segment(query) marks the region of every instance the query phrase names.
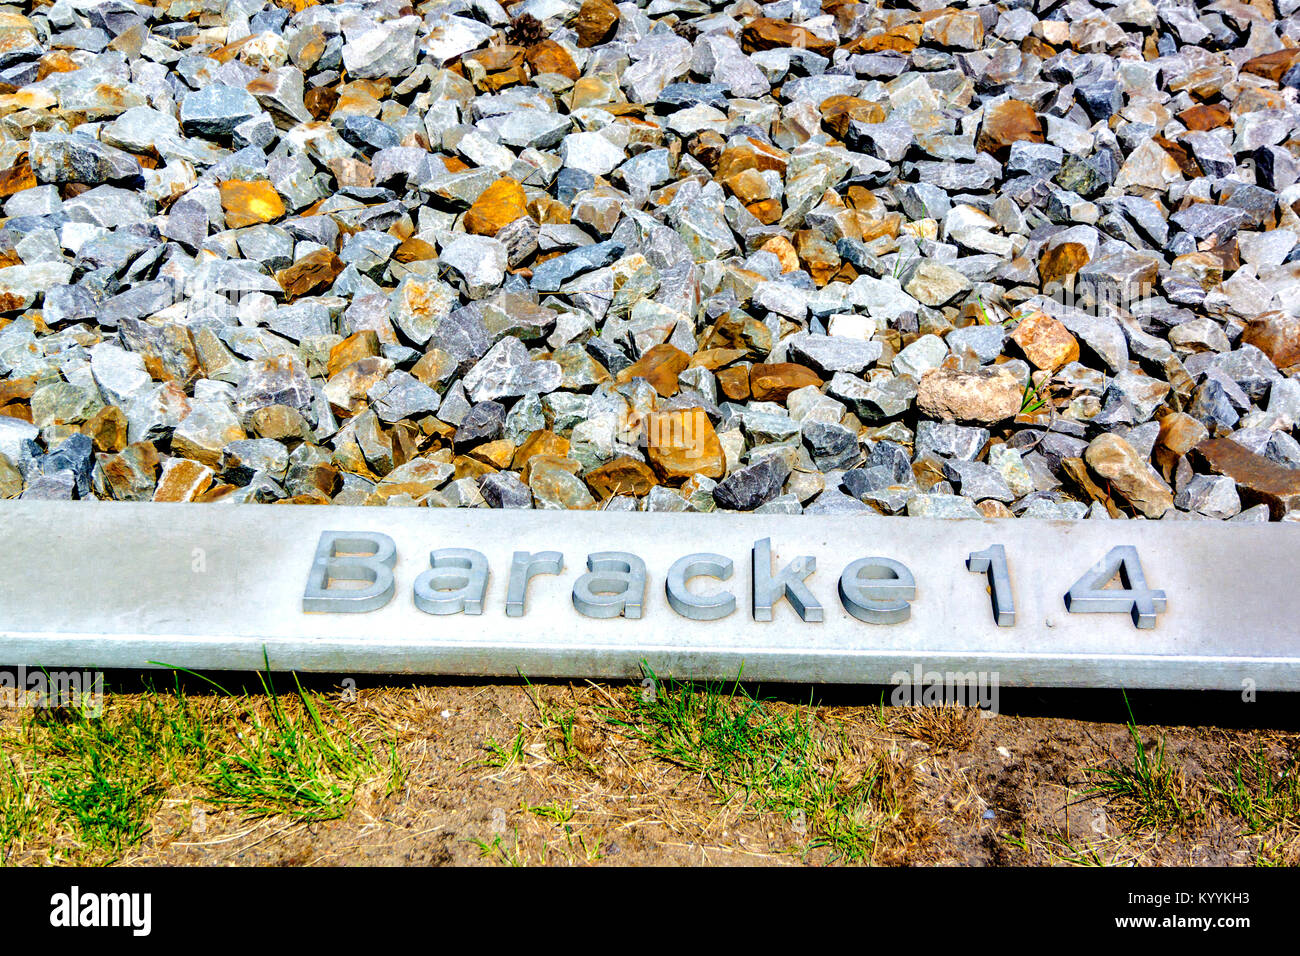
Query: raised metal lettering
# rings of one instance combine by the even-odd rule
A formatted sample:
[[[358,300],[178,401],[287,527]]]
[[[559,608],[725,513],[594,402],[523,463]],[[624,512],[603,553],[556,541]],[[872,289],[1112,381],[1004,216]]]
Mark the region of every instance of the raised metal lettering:
[[[642,618],[646,578],[645,562],[635,555],[625,552],[598,552],[589,555],[587,561],[588,573],[579,577],[573,586],[572,599],[574,607],[585,616],[595,618],[612,618],[621,615],[630,619]]]
[[[719,591],[708,594],[691,593],[687,588],[687,581],[694,577],[705,576],[727,581],[732,575],[734,566],[732,560],[724,556],[710,553],[693,553],[679,559],[670,567],[665,584],[665,590],[669,604],[677,613],[691,620],[703,621],[720,619],[732,613],[736,606],[736,598],[731,592]]]
[[[509,577],[506,601],[506,615],[513,617],[519,617],[525,615],[528,584],[532,577],[538,574],[559,574],[563,568],[563,555],[556,551],[546,551],[534,553],[515,551],[513,555]]]
[[[752,552],[753,591],[752,596],[753,618],[758,621],[773,621],[773,605],[785,596],[804,622],[822,622],[823,608],[803,582],[816,570],[816,559],[812,556],[801,556],[796,558],[777,574],[772,574],[772,558],[770,537],[755,542]]]
[[[982,551],[970,553],[966,562],[968,570],[975,573],[985,573],[988,579],[995,622],[999,627],[1012,627],[1015,623],[1015,608],[1004,545],[994,544]]]
[[[910,601],[915,598],[916,590],[914,578],[909,569],[899,561],[883,557],[866,557],[851,562],[844,570],[839,581],[839,593],[844,607],[852,616],[867,623],[880,624],[902,623],[910,617]]]
[[[390,536],[376,532],[354,532],[326,531],[321,534],[304,593],[302,606],[304,611],[355,613],[372,611],[382,607],[391,599],[395,589],[392,569],[396,556],[395,544]],[[334,588],[330,586],[331,580],[362,581],[368,585],[360,588]]]
[[[416,579],[414,587],[414,603],[423,612],[438,615],[448,615],[462,612],[471,615],[482,614],[482,604],[487,585],[489,569],[486,556],[472,549],[449,548],[435,550],[430,553],[430,570],[425,571]]]
[[[1074,583],[1065,596],[1066,608],[1072,613],[1106,613],[1129,612],[1137,628],[1150,629],[1155,627],[1156,615],[1166,610],[1167,603],[1165,591],[1148,589],[1136,548],[1128,545],[1113,547],[1106,556]],[[1124,589],[1109,589],[1105,586],[1119,573]]]

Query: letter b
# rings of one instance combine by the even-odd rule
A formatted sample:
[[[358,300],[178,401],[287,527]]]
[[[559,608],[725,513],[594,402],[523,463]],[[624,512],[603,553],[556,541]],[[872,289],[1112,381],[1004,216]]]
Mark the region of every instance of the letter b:
[[[309,612],[334,612],[357,613],[375,610],[387,604],[395,590],[392,568],[396,557],[395,544],[389,536],[376,532],[352,532],[324,531],[321,535],[303,596],[303,610]],[[331,581],[365,581],[362,587],[331,587]]]

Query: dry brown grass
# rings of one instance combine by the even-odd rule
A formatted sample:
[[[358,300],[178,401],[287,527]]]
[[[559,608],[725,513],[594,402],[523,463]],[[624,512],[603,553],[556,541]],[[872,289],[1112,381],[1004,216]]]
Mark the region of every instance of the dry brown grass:
[[[950,704],[939,706],[920,706],[904,708],[897,725],[902,733],[909,737],[926,743],[939,750],[961,753],[968,752],[974,747],[979,735],[982,720],[979,709]]]
[[[42,809],[36,760],[58,723],[33,724],[30,712],[0,710],[0,754],[18,770],[20,787],[0,782],[0,800],[33,823],[19,840],[3,844],[10,863],[214,864],[488,863],[505,865],[874,863],[880,865],[999,863],[1114,865],[1185,863],[1295,863],[1300,846],[1287,775],[1297,747],[1297,736],[1179,729],[1162,730],[1175,744],[1164,755],[1177,790],[1206,808],[1196,820],[1154,830],[1113,802],[1088,794],[1090,768],[1132,763],[1131,739],[1122,725],[1001,717],[986,720],[966,708],[817,707],[719,692],[687,699],[670,695],[648,710],[637,686],[578,684],[455,686],[416,683],[316,690],[327,732],[367,747],[380,758],[353,786],[339,818],[304,819],[216,802],[196,756],[159,752],[138,764],[149,793],[140,815],[144,834],[115,852],[94,848],[68,818]],[[186,700],[219,754],[273,718],[272,700],[263,694],[194,693]],[[123,715],[151,706],[147,693],[111,696],[108,712]],[[1270,744],[1264,763],[1245,764],[1260,740]],[[290,699],[291,717],[305,715]]]

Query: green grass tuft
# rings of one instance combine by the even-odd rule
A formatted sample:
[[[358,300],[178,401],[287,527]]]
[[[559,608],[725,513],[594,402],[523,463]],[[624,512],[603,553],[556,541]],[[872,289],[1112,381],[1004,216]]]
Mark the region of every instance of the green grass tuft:
[[[0,863],[43,861],[97,866],[118,861],[148,835],[163,799],[172,795],[226,807],[246,816],[281,814],[295,820],[339,818],[349,810],[362,783],[390,792],[401,786],[406,775],[393,738],[383,749],[382,760],[331,704],[297,686],[294,694],[281,698],[264,678],[265,698],[231,693],[213,684],[214,693],[191,696],[181,688],[178,673],[172,689],[160,691],[149,685],[142,693],[114,697],[102,712],[73,708],[47,708],[22,711],[0,726]]]
[[[368,779],[388,776],[392,788],[401,778],[395,766],[386,772],[383,763],[334,707],[304,692],[296,677],[292,708],[286,705],[267,678],[261,678],[267,698],[266,715],[249,709],[245,728],[238,735],[236,745],[217,762],[209,782],[213,801],[236,806],[252,816],[284,814],[292,818],[311,820],[336,819],[345,815],[352,805],[358,786]]]
[[[1134,746],[1133,764],[1102,768],[1090,768],[1089,773],[1096,777],[1098,783],[1086,792],[1106,797],[1109,803],[1113,803],[1121,816],[1128,817],[1136,826],[1169,829],[1189,822],[1204,812],[1202,806],[1190,796],[1183,773],[1165,760],[1164,739],[1161,735],[1153,751],[1146,746],[1134,722],[1130,707],[1127,729]]]
[[[608,718],[630,736],[642,741],[654,755],[702,776],[723,804],[738,800],[758,810],[781,813],[788,820],[797,821],[808,837],[807,850],[826,848],[833,860],[860,861],[873,859],[886,832],[913,823],[903,797],[911,774],[901,762],[888,754],[862,755],[850,749],[843,737],[818,724],[812,710],[798,707],[788,710],[755,697],[739,686],[669,682],[660,686],[660,693],[647,699],[638,695],[626,712]]]
[[[1275,769],[1265,749],[1261,747],[1237,762],[1228,778],[1214,785],[1215,794],[1229,812],[1243,821],[1249,834],[1257,834],[1300,824],[1300,761],[1293,759],[1279,769]]]
[[[1046,407],[1046,390],[1051,380],[1045,380],[1039,388],[1035,389],[1031,383],[1025,386],[1020,414],[1031,415],[1036,413]]]

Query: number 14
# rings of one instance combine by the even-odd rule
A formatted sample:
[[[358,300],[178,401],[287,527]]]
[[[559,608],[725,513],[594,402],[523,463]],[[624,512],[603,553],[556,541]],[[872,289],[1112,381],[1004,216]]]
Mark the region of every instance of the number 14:
[[[1136,627],[1143,629],[1155,628],[1157,614],[1166,610],[1167,602],[1165,591],[1148,589],[1136,548],[1128,545],[1115,547],[1073,584],[1064,597],[1069,613],[1130,613]],[[1001,544],[994,544],[984,550],[970,553],[966,562],[969,572],[987,574],[995,622],[1000,627],[1014,627],[1016,614],[1005,549]],[[1118,575],[1123,585],[1122,589],[1105,587]]]

